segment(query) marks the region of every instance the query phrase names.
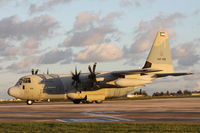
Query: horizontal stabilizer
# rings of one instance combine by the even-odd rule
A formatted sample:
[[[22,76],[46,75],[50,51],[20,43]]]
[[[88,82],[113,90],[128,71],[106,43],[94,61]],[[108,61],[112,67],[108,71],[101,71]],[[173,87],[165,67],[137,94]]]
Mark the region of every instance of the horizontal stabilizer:
[[[170,76],[179,76],[190,75],[194,73],[159,73],[161,74],[156,74],[152,77],[158,78]]]
[[[136,70],[132,70],[120,71],[116,71],[112,72],[113,77],[114,76],[127,75],[138,74],[145,73],[158,72],[162,71],[162,70],[148,69],[140,69]]]

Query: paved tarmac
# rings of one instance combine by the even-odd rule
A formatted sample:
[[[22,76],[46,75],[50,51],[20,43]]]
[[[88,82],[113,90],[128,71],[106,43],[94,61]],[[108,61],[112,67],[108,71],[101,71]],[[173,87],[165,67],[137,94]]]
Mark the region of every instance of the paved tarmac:
[[[167,98],[165,99],[160,99],[138,100],[125,100],[109,101],[105,101],[101,104],[74,104],[70,102],[65,102],[35,103],[32,105],[26,105],[26,103],[18,103],[0,104],[0,122],[19,121],[35,121],[39,122],[50,121],[73,122],[105,122],[103,121],[110,122],[140,122],[153,123],[157,122],[178,123],[200,123],[200,98]]]

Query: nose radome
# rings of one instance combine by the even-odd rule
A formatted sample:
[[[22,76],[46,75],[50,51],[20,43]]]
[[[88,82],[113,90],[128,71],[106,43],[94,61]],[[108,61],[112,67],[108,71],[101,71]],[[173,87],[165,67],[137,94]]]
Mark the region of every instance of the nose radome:
[[[15,97],[19,97],[20,95],[20,89],[17,87],[12,87],[8,89],[8,94],[11,96]]]

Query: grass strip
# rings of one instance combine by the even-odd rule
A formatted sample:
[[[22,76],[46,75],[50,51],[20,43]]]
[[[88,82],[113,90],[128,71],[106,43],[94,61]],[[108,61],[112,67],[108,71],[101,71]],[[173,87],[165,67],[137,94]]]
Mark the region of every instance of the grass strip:
[[[200,124],[195,124],[165,123],[114,123],[105,122],[99,123],[71,123],[65,122],[67,123],[57,122],[1,122],[0,125],[0,132],[3,133],[79,133],[77,132],[86,133],[142,133],[193,133],[199,133],[200,131]]]

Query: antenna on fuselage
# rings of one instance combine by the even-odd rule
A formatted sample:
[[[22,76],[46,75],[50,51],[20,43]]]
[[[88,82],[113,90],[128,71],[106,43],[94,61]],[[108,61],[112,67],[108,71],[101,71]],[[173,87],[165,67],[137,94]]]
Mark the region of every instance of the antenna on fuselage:
[[[47,75],[49,75],[49,69],[47,69]]]
[[[34,69],[31,70],[32,75],[34,75]]]
[[[32,69],[31,71],[32,75],[37,75],[39,70],[40,69],[35,69],[37,70]]]
[[[35,74],[36,76],[38,73],[39,69],[36,69]]]

